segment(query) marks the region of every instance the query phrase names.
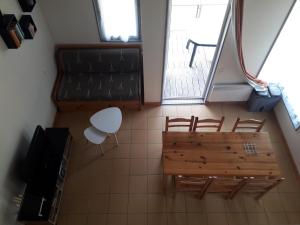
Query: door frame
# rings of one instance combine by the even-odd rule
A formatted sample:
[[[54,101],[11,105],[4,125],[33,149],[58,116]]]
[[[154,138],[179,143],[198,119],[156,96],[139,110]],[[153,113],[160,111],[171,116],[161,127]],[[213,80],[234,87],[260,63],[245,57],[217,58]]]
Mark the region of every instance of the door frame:
[[[223,21],[221,28],[220,33],[212,62],[207,80],[205,87],[203,91],[203,96],[198,100],[202,100],[204,104],[206,103],[207,99],[212,88],[211,88],[213,81],[217,68],[219,61],[224,45],[225,39],[227,35],[229,28],[231,20],[231,0],[228,0],[228,2]],[[170,6],[172,2],[172,0],[167,0],[166,8],[165,27],[164,43],[163,60],[162,76],[161,95],[161,104],[163,101],[163,90],[165,81],[165,77],[168,48],[169,31],[170,23],[171,8]]]

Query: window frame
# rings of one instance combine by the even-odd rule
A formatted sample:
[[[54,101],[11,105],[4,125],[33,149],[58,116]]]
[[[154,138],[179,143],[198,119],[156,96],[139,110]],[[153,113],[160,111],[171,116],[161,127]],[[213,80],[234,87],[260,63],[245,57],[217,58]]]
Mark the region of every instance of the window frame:
[[[97,25],[98,29],[99,37],[101,42],[114,43],[131,43],[140,42],[142,41],[141,30],[141,21],[140,4],[140,0],[133,0],[135,1],[135,5],[137,24],[137,37],[130,36],[128,42],[125,42],[118,38],[110,40],[106,40],[102,26],[102,21],[100,9],[100,5],[98,0],[92,0],[94,8]]]

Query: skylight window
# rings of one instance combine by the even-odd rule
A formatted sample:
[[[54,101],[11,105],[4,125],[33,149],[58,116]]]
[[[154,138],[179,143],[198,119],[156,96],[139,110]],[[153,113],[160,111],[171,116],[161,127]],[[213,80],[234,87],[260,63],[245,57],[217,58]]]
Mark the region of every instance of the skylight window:
[[[281,88],[284,102],[289,114],[290,118],[295,129],[298,129],[300,126],[300,106],[299,91],[300,87],[299,64],[300,41],[300,34],[299,30],[300,24],[300,3],[298,0],[294,6],[272,49],[260,73],[259,78],[265,80],[269,83],[276,83]]]
[[[101,41],[121,41],[125,42],[132,41],[140,41],[139,20],[138,0],[94,0],[95,10],[99,28],[100,37]]]

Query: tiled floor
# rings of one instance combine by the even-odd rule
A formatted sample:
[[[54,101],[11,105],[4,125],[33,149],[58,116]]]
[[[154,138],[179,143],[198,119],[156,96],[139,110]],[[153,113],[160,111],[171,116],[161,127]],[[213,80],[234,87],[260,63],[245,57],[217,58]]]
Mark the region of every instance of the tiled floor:
[[[146,107],[141,111],[129,111],[123,112],[123,123],[118,135],[120,144],[118,148],[112,148],[113,137],[103,146],[107,151],[103,157],[97,156],[95,145],[87,145],[82,135],[83,129],[89,126],[89,118],[94,112],[58,113],[56,126],[63,127],[69,127],[74,138],[71,159],[68,169],[68,175],[64,191],[61,211],[58,224],[64,225],[177,225],[253,225],[300,224],[300,185],[298,181],[278,126],[272,113],[248,113],[242,105],[214,104],[209,106],[198,105],[192,106],[178,106]],[[244,118],[266,118],[267,121],[263,131],[269,131],[274,149],[276,151],[283,175],[286,177],[286,181],[266,195],[259,201],[255,201],[252,196],[240,194],[233,200],[224,200],[221,195],[209,194],[202,200],[197,199],[191,194],[177,194],[175,199],[162,194],[161,133],[164,127],[164,120],[166,115],[171,116],[188,116],[193,115],[203,117],[214,117],[225,116],[224,132],[231,129],[237,116]]]

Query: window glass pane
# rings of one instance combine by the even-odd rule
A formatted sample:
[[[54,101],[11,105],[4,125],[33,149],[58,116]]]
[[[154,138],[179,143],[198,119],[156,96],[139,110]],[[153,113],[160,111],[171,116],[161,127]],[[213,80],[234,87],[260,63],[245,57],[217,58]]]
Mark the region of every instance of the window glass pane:
[[[126,42],[131,39],[139,39],[138,23],[137,18],[138,18],[136,0],[98,0],[98,4],[100,12],[100,22],[101,28],[100,32],[106,41],[115,40],[120,40]]]
[[[300,86],[300,78],[299,59],[298,55],[300,51],[300,34],[299,30],[300,24],[300,5],[299,1],[297,1],[285,24],[272,49],[260,73],[259,78],[263,79],[270,83],[277,83],[281,87],[283,95],[283,99],[288,110],[291,119],[295,128],[298,128],[300,125],[300,96],[299,92]]]

